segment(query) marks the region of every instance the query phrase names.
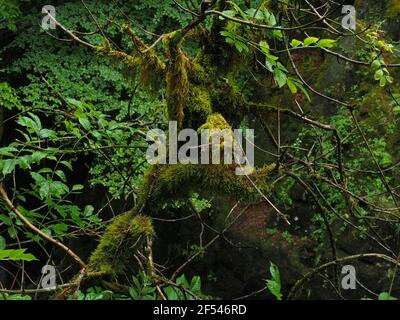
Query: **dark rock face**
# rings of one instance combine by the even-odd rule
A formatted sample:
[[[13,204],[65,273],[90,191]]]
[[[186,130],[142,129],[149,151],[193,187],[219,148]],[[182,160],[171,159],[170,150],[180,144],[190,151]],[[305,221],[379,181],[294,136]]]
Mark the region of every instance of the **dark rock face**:
[[[265,286],[265,279],[270,278],[269,269],[270,261],[280,267],[283,292],[286,292],[307,269],[307,263],[310,263],[311,251],[311,242],[302,240],[295,236],[285,239],[277,228],[273,234],[268,234],[267,229],[279,224],[275,213],[270,206],[264,203],[249,206],[239,205],[232,209],[236,202],[222,197],[214,201],[212,217],[205,219],[207,223],[216,230],[222,230],[229,223],[236,221],[225,235],[217,241],[198,259],[189,266],[188,270],[190,274],[199,275],[204,279],[204,291],[209,295],[227,299],[237,298],[247,293],[254,292]],[[177,253],[176,249],[184,238],[187,243],[199,243],[199,237],[200,229],[197,221],[188,220],[170,227],[160,224],[157,232],[158,238],[164,241],[155,241],[155,252],[161,261],[168,260],[167,252],[171,251],[171,257]],[[204,244],[216,235],[205,230],[203,238]],[[270,294],[266,291],[259,294],[254,298],[271,298]]]

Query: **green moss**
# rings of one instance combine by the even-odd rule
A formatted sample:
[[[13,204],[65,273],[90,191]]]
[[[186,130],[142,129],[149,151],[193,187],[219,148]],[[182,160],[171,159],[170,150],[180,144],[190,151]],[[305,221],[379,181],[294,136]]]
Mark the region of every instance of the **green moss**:
[[[225,144],[228,140],[230,145],[233,146],[234,142],[234,136],[233,131],[231,127],[222,115],[218,113],[214,113],[214,114],[209,115],[206,122],[198,128],[198,133],[201,134],[203,130],[209,130],[208,135],[208,139],[209,143],[212,143],[215,147],[215,143],[218,143],[222,154]],[[216,135],[219,142],[215,142],[212,137],[213,135],[213,130],[216,130]]]
[[[223,76],[226,72],[230,72],[230,78],[235,79],[236,71],[229,71],[234,65],[243,65],[240,63],[232,62],[232,58],[223,58],[217,54],[201,52],[194,60],[190,60],[184,52],[182,48],[182,40],[180,29],[165,36],[163,40],[166,52],[165,53],[168,62],[166,69],[166,96],[169,119],[177,121],[180,128],[184,125],[195,128],[202,123],[213,112],[219,112],[235,123],[239,123],[245,114],[247,109],[239,89],[229,83]],[[221,66],[221,59],[230,63],[223,63],[227,66]]]
[[[264,177],[269,175],[273,171],[276,169],[276,163],[270,163],[272,164],[267,164],[260,168],[256,170],[255,175],[258,177]]]
[[[226,82],[221,81],[210,93],[214,112],[218,112],[224,115],[225,119],[230,123],[235,124],[241,123],[240,122],[247,113],[248,109],[247,104],[244,99],[238,88]]]
[[[400,2],[397,0],[389,0],[387,4],[387,14],[389,17],[393,17],[398,15],[400,12]]]
[[[193,66],[191,75],[194,80],[212,83],[215,83],[215,77],[218,73],[218,67],[217,69],[218,64],[213,61],[214,56],[210,54],[206,54],[202,50],[193,61]]]
[[[89,270],[102,272],[114,275],[123,273],[128,266],[131,266],[135,264],[134,254],[142,248],[145,236],[152,236],[154,233],[151,221],[150,219],[141,215],[133,216],[132,211],[119,216],[110,224],[102,237],[100,242],[96,249],[92,254],[89,261]]]
[[[280,13],[287,10],[289,0],[283,0],[279,1],[268,1],[266,2],[269,9],[275,14]]]
[[[219,113],[215,113],[210,115],[207,119],[206,123],[199,127],[198,132],[205,129],[217,129],[222,130],[227,129],[231,130],[232,129],[223,116]]]
[[[169,117],[170,120],[176,120],[178,123],[178,127],[182,127],[184,116],[184,110],[187,103],[190,84],[189,86],[188,70],[190,66],[190,60],[184,53],[180,47],[181,42],[173,38],[180,34],[176,31],[167,35],[163,40],[166,47],[166,56],[168,60],[166,78],[166,94]]]
[[[204,85],[210,82],[210,76],[206,71],[203,66],[198,63],[194,61],[191,62],[191,67],[189,71],[189,75],[191,82],[196,83],[194,84]]]
[[[113,49],[108,41],[104,46],[97,46],[96,50],[123,63],[127,68],[132,69],[140,68],[140,78],[143,85],[155,89],[160,86],[160,78],[163,79],[166,66],[158,57],[154,50],[149,48],[134,32],[129,26],[125,25],[121,27],[131,38],[136,50],[130,55],[120,51]]]
[[[214,194],[225,195],[235,200],[239,200],[246,203],[254,203],[262,200],[262,197],[246,176],[238,176],[235,172],[236,166],[223,164],[217,165],[204,165],[178,164],[176,165],[163,165],[153,166],[151,170],[147,175],[144,181],[139,198],[139,204],[144,208],[143,211],[147,212],[151,210],[152,214],[162,209],[163,204],[170,200],[181,199],[188,199],[193,192],[205,190]],[[261,192],[265,194],[269,193],[271,186],[271,181],[267,175],[271,170],[271,166],[267,169],[256,170],[248,177],[260,188]]]
[[[212,107],[210,95],[206,89],[200,86],[192,85],[189,91],[187,107],[189,112],[188,113],[188,119],[192,119],[192,121],[196,121],[198,123],[203,123],[207,117],[212,113]],[[195,123],[192,127],[198,127]]]
[[[239,126],[242,121],[251,111],[247,102],[244,96],[244,92],[248,92],[246,94],[249,100],[258,100],[259,93],[251,92],[243,89],[245,86],[242,81],[247,82],[248,80],[245,75],[249,66],[244,65],[243,62],[235,61],[231,61],[232,65],[228,72],[222,73],[219,68],[213,76],[213,85],[209,85],[210,91],[209,90],[214,113],[219,113],[233,126]],[[206,61],[213,61],[212,55],[204,55],[203,60]],[[262,90],[264,95],[266,90]]]
[[[361,86],[361,90],[366,92],[362,101],[358,109],[362,118],[364,122],[373,126],[382,119],[386,117],[389,113],[390,115],[392,98],[386,93],[384,89],[375,84],[363,83]]]

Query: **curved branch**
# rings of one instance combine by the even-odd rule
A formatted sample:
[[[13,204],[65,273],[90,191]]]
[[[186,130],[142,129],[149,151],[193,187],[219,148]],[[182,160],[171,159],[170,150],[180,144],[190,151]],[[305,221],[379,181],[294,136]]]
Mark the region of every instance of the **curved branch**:
[[[63,250],[69,255],[80,265],[82,269],[86,269],[86,265],[77,254],[75,254],[72,250],[62,243],[43,232],[31,223],[13,204],[9,198],[5,189],[4,188],[3,184],[0,184],[0,193],[7,205],[18,217],[22,221],[26,224],[28,228],[29,228],[44,239],[54,244],[59,247]]]

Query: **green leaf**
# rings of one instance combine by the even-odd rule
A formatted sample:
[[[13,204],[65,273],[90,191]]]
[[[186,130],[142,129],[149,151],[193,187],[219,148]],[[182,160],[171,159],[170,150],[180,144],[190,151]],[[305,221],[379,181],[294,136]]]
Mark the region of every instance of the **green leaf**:
[[[282,87],[286,84],[287,78],[286,73],[281,70],[277,68],[276,68],[273,73],[274,74],[274,78],[276,81],[280,89]]]
[[[379,68],[381,66],[381,62],[378,60],[374,60],[372,64],[371,65],[372,68],[375,69]]]
[[[56,170],[55,173],[63,182],[67,182],[65,181],[67,180],[65,174],[62,170]]]
[[[234,44],[237,50],[241,53],[243,51],[243,47],[242,47],[240,42],[235,42]]]
[[[1,163],[3,164],[2,174],[5,176],[12,172],[15,169],[16,161],[15,159],[8,159],[0,162]]]
[[[292,94],[298,93],[297,92],[297,88],[294,82],[288,78],[287,80],[287,84]]]
[[[47,181],[45,181],[40,187],[39,192],[40,198],[43,199],[47,198],[50,192],[50,183]]]
[[[39,170],[38,173],[42,174],[43,173],[52,173],[52,169],[48,168],[43,168]]]
[[[270,26],[275,26],[277,23],[276,19],[273,13],[269,12],[268,11],[268,15],[264,13],[264,14],[266,18],[267,24]]]
[[[53,139],[57,137],[57,135],[55,131],[47,129],[44,129],[40,130],[39,134],[41,138],[48,138]]]
[[[34,163],[38,163],[43,159],[49,156],[46,153],[39,151],[36,152],[32,153],[31,158],[32,156],[32,162]]]
[[[176,290],[175,288],[168,286],[170,287],[167,287],[163,288],[163,290],[166,295],[169,301],[170,300],[178,300],[177,288]]]
[[[8,249],[6,250],[0,250],[0,261],[3,260],[20,261],[20,260],[24,261],[28,261],[39,260],[31,254],[29,254],[25,253],[26,249]]]
[[[270,266],[270,270],[271,276],[272,276],[274,281],[278,282],[280,285],[280,275],[278,267],[273,263],[271,261]]]
[[[88,217],[92,215],[94,211],[94,207],[91,205],[86,205],[84,209],[83,214],[86,217]]]
[[[185,275],[183,273],[181,276],[176,279],[176,284],[181,285],[183,285],[186,289],[190,289],[190,287]]]
[[[10,110],[14,108],[19,109],[21,108],[21,104],[17,95],[17,93],[15,89],[10,86],[7,82],[0,82],[0,105]]]
[[[137,300],[139,299],[139,295],[136,290],[132,287],[129,288],[129,293],[131,296],[133,300]]]
[[[281,70],[287,73],[289,71],[287,69],[282,63],[278,62],[277,63],[277,67]]]
[[[265,65],[270,72],[273,72],[273,67],[277,65],[276,59],[277,61],[278,59],[279,58],[270,54],[266,54],[266,58]]]
[[[67,161],[61,161],[60,163],[67,167],[68,169],[72,171],[73,169],[72,164]]]
[[[4,237],[0,235],[0,250],[4,250],[6,247],[6,242]]]
[[[32,179],[33,178],[36,182],[37,184],[41,184],[46,182],[46,178],[43,177],[40,173],[36,172],[31,172]],[[46,172],[45,169],[40,170],[43,172]]]
[[[10,226],[7,230],[8,234],[12,239],[16,239],[17,235],[17,233],[16,229],[12,226]]]
[[[58,234],[65,234],[68,230],[68,225],[64,223],[58,223],[56,224],[55,224],[51,226],[55,233]]]
[[[247,20],[247,16],[245,12],[235,3],[231,1],[227,1],[227,3],[231,4],[238,13],[239,11],[239,13],[242,17],[242,18]]]
[[[84,189],[84,186],[80,184],[77,184],[72,187],[72,191],[78,191]]]
[[[30,163],[32,159],[32,157],[30,155],[26,155],[21,157],[17,159],[16,160],[16,164],[18,164],[20,168],[24,170],[27,169],[31,169]]]
[[[272,277],[272,279],[266,281],[267,287],[272,294],[278,299],[276,300],[282,300],[281,285],[279,269],[278,268],[274,263],[270,262],[270,273]]]
[[[31,117],[23,116],[19,117],[17,121],[18,124],[22,126],[26,127],[32,131],[33,131],[38,134],[41,130],[42,129],[42,125],[40,120],[39,117],[34,114],[29,112],[28,115]]]
[[[14,294],[10,294],[12,295],[7,295],[5,299],[6,300],[16,301],[17,300],[32,300],[32,297],[28,295]],[[0,296],[0,300],[2,300],[1,294]]]
[[[279,58],[276,56],[270,54],[266,54],[266,58],[271,61],[277,61]]]
[[[380,80],[383,76],[384,75],[384,71],[381,69],[380,69],[376,71],[374,75],[374,79],[376,80]]]
[[[260,41],[259,43],[260,49],[264,52],[262,53],[269,54],[269,48],[270,48],[267,42],[263,40],[264,41]]]
[[[282,39],[283,38],[283,34],[282,34],[281,30],[273,30],[272,34],[273,34],[274,37],[278,39]]]
[[[388,292],[382,292],[380,295],[379,293],[378,300],[398,300],[394,297],[390,296]]]
[[[65,184],[59,181],[51,181],[49,185],[49,193],[56,198],[60,198],[64,195],[69,192],[69,187]]]
[[[304,46],[308,46],[317,42],[318,42],[319,38],[313,37],[309,37],[305,39],[304,42]]]
[[[194,276],[191,281],[190,286],[190,292],[191,290],[194,294],[202,292],[201,291],[201,278],[198,276]]]
[[[236,14],[236,12],[232,10],[226,10],[221,12],[223,13],[223,14],[229,17],[234,17]],[[218,18],[221,20],[225,20],[225,18],[221,16]]]
[[[7,147],[0,148],[0,155],[11,157],[15,156],[14,155],[13,152],[18,152],[18,149],[9,146]]]
[[[336,41],[337,40],[329,39],[322,39],[317,42],[317,46],[321,48],[332,48],[334,45]]]
[[[91,125],[90,121],[86,118],[79,118],[79,120],[78,120],[80,124],[81,124],[84,129],[89,131],[91,127]]]
[[[295,48],[303,44],[303,42],[299,40],[295,39],[291,39],[293,40],[290,42],[290,45],[294,48]]]
[[[228,31],[221,31],[220,34],[225,37],[232,38],[236,37],[234,35],[234,34]]]
[[[66,98],[67,103],[80,109],[84,108],[83,107],[82,102],[72,98]]]
[[[296,80],[297,81],[294,81],[296,85],[303,93],[306,97],[309,102],[311,102],[311,98],[306,88],[304,88],[303,84],[300,82]]]
[[[271,72],[273,72],[273,67],[276,65],[275,62],[272,61],[272,63],[270,60],[266,59],[265,65],[267,69]]]
[[[257,20],[262,20],[264,19],[264,15],[261,10],[253,9],[255,8],[251,8],[245,11],[245,12],[249,17],[253,19],[253,18]]]
[[[4,223],[4,224],[8,226],[12,226],[12,219],[10,217],[3,214],[0,214],[0,221]]]

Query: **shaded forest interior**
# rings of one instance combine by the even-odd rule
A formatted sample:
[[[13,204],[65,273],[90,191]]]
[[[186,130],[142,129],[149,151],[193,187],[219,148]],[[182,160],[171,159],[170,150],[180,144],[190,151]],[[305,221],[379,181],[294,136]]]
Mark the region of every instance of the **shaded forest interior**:
[[[352,299],[395,300],[400,298],[400,83],[400,1],[251,0],[137,0],[133,1],[55,0],[50,4],[39,0],[0,0],[0,300],[60,299],[95,300],[107,299],[126,300],[260,299]],[[217,154],[221,162],[174,161],[171,143],[161,147],[152,135],[162,132],[171,141],[173,124],[179,132],[189,132],[197,144],[178,156],[178,161],[207,145]],[[164,152],[164,158],[149,159],[149,151],[156,146]],[[238,144],[234,131],[255,133]],[[181,151],[187,141],[179,134],[176,140]],[[212,131],[226,132],[216,143]],[[231,145],[235,156],[226,152]]]

